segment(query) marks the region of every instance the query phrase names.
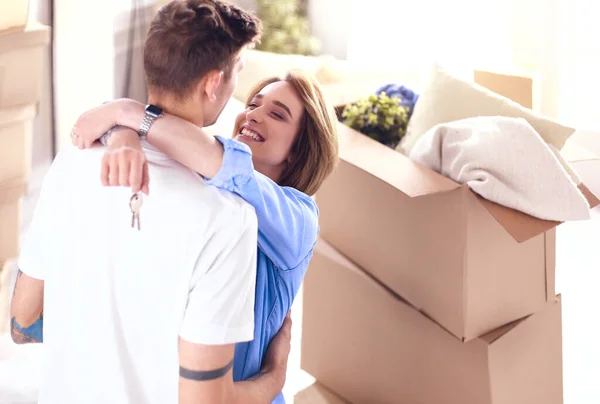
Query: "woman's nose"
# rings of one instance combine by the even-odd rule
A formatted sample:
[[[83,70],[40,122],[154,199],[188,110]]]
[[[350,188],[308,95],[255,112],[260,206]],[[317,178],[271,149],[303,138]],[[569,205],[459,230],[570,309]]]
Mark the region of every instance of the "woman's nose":
[[[260,108],[254,108],[256,109],[249,110],[246,114],[246,120],[250,122],[260,123],[262,120],[262,113],[260,112]]]

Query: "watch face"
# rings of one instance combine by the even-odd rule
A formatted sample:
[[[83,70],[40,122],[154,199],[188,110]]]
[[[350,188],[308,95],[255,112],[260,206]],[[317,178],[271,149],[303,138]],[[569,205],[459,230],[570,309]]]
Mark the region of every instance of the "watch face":
[[[146,112],[151,114],[157,117],[163,114],[163,109],[155,105],[149,104],[146,108]]]

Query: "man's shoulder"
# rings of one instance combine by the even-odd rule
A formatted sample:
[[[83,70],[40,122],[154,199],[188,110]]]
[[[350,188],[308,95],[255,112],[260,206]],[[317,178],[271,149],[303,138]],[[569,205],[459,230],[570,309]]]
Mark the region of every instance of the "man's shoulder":
[[[77,146],[68,145],[59,151],[56,156],[55,159],[56,162],[64,162],[73,160],[77,159],[78,160],[83,158],[88,159],[93,157],[91,156],[96,156],[97,158],[101,158],[105,150],[105,147],[100,145],[81,150]]]
[[[250,221],[256,216],[254,207],[239,196],[231,192],[207,184],[201,176],[189,169],[176,163],[168,166],[151,164],[150,185],[151,195],[161,194],[161,198],[166,198],[172,203],[177,203],[179,214],[184,214],[192,218],[202,218],[211,217],[215,226],[233,221],[239,221],[250,215]]]
[[[257,226],[256,221],[256,215],[254,207],[239,196],[234,193],[203,183],[205,192],[203,196],[203,202],[211,207],[215,217],[224,225],[228,226],[233,225],[237,228],[247,226]]]
[[[44,182],[45,188],[53,189],[57,187],[61,188],[65,188],[75,180],[91,172],[97,172],[96,178],[99,178],[100,166],[99,164],[101,160],[103,152],[101,148],[93,148],[81,150],[74,146],[69,145],[57,153],[49,169],[44,178]]]
[[[93,169],[99,173],[100,169],[99,161],[101,161],[104,151],[104,147],[94,147],[87,149],[81,150],[74,146],[69,145],[58,152],[53,161],[50,172],[54,172],[58,171],[71,174],[72,175],[78,175],[88,170],[86,169]],[[77,169],[72,168],[77,166]]]

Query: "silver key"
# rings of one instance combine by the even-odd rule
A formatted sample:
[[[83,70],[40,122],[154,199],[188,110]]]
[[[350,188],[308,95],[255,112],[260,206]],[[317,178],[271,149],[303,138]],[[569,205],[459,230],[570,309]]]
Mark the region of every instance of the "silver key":
[[[129,203],[132,214],[132,218],[131,227],[135,229],[136,225],[139,232],[140,228],[140,212],[143,202],[143,198],[140,192],[132,195]]]

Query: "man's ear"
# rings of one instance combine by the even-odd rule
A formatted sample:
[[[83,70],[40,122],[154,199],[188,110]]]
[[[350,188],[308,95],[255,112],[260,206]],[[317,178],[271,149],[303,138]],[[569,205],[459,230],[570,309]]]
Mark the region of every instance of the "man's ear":
[[[221,71],[214,70],[209,72],[205,77],[205,82],[204,89],[205,93],[208,98],[209,102],[213,102],[216,101],[217,91],[223,77],[224,73]]]

